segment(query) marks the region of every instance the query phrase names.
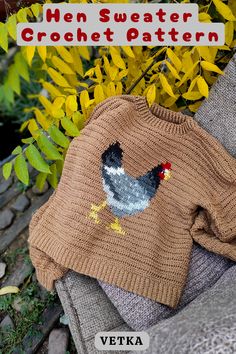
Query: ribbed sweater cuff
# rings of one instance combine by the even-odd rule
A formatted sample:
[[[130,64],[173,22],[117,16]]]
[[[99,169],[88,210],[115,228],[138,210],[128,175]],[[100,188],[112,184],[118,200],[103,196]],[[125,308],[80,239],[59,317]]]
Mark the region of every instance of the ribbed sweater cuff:
[[[31,260],[36,270],[36,275],[37,279],[41,285],[43,285],[48,291],[52,291],[54,288],[54,281],[61,278],[62,277],[67,273],[68,269],[55,262],[54,260],[45,253],[37,248],[31,245],[30,244],[29,251]]]
[[[57,279],[52,279],[52,275],[49,273],[44,269],[36,269],[36,276],[39,283],[45,288],[49,291],[52,291],[54,288],[54,281]]]

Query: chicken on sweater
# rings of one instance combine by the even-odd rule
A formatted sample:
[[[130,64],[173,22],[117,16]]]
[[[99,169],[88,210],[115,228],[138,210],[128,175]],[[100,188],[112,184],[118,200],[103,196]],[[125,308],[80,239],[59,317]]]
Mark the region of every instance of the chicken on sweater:
[[[108,205],[116,217],[114,222],[110,224],[111,229],[120,234],[125,234],[125,233],[120,224],[118,218],[129,215],[133,215],[144,210],[145,208],[149,206],[150,201],[155,195],[161,180],[168,180],[170,177],[171,164],[169,162],[160,164],[149,171],[144,175],[137,178],[133,177],[126,173],[122,165],[122,156],[123,152],[118,141],[110,145],[102,155],[102,174],[103,188],[107,195],[107,199],[99,205],[92,204],[91,208],[91,212],[89,215],[96,223],[100,222],[98,215],[99,212]]]

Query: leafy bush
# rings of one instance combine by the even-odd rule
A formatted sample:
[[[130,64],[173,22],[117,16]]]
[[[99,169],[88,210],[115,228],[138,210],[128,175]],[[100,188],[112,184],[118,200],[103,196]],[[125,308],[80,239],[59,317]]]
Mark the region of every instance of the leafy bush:
[[[15,95],[20,95],[23,82],[30,86],[33,78],[42,88],[36,99],[40,106],[36,105],[29,99],[26,112],[31,114],[22,124],[21,131],[28,129],[30,137],[21,141],[27,146],[23,150],[19,145],[12,153],[16,157],[3,166],[3,174],[6,179],[10,176],[13,167],[19,180],[25,184],[29,184],[28,162],[39,172],[36,183],[41,190],[46,180],[55,188],[62,170],[66,152],[72,138],[78,136],[86,120],[94,106],[109,96],[130,93],[138,95],[145,95],[150,105],[154,102],[175,111],[180,111],[187,108],[192,112],[196,112],[205,97],[208,97],[209,89],[230,59],[233,53],[233,49],[236,44],[235,35],[236,0],[200,0],[199,5],[199,20],[205,22],[224,22],[226,33],[225,45],[220,47],[150,47],[106,46],[94,48],[90,47],[24,47],[18,48],[1,78],[0,95],[1,100],[13,105]],[[16,22],[34,21],[42,16],[42,5],[35,4],[27,8],[23,8],[16,14],[11,15],[5,23],[0,23],[0,45],[5,52],[15,46],[16,34]],[[69,3],[77,3],[86,1],[68,0]],[[190,0],[179,1],[187,4]]]

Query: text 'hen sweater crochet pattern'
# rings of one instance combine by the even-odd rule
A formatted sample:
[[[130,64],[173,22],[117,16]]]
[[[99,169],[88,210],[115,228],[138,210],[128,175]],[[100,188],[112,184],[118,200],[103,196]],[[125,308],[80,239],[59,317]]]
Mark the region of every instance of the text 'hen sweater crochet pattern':
[[[110,97],[96,106],[80,136],[73,139],[67,152],[63,172],[58,186],[46,204],[41,207],[31,218],[29,240],[30,254],[39,282],[49,290],[53,289],[54,281],[71,269],[175,308],[179,302],[187,277],[191,252],[194,240],[210,251],[223,255],[236,261],[236,160],[222,147],[218,141],[207,133],[190,117],[170,111],[155,104],[149,108],[145,97],[126,95]]]

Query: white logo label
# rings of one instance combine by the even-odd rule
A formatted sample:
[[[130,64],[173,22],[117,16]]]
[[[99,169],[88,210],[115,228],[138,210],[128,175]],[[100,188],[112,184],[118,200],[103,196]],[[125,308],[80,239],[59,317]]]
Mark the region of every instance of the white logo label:
[[[122,351],[129,350],[139,350],[139,351],[147,349],[149,346],[150,339],[148,334],[145,332],[98,332],[95,337],[95,345],[96,349],[101,350],[107,350],[114,351],[118,350]]]

